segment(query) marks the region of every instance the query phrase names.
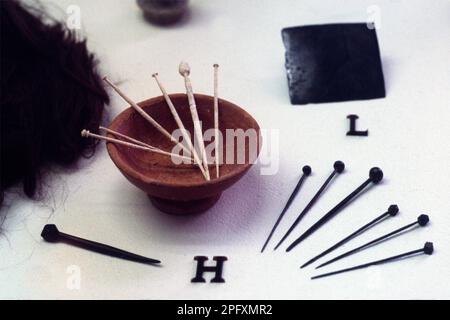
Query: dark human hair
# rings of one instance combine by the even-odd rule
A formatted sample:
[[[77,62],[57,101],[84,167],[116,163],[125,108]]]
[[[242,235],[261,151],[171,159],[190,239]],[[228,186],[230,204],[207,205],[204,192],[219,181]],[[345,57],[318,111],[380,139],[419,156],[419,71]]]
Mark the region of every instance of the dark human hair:
[[[1,145],[1,172],[0,201],[3,201],[4,190],[16,184],[22,183],[24,193],[30,198],[35,197],[44,167],[55,165],[68,166],[72,164],[81,156],[90,156],[95,150],[95,143],[90,139],[83,139],[80,135],[81,130],[85,128],[96,133],[103,116],[104,105],[109,103],[109,98],[103,86],[101,79],[96,70],[97,63],[94,56],[88,51],[85,40],[78,40],[76,34],[61,23],[54,21],[41,10],[27,8],[17,0],[0,1],[0,47],[1,86],[0,95]]]

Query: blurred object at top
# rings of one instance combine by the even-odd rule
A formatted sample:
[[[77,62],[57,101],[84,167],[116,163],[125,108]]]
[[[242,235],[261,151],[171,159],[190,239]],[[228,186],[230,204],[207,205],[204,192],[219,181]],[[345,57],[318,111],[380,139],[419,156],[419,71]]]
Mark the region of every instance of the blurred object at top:
[[[188,4],[189,0],[137,0],[139,7],[143,10],[145,18],[152,23],[160,25],[166,25],[173,24],[177,22],[185,15],[188,10]]]

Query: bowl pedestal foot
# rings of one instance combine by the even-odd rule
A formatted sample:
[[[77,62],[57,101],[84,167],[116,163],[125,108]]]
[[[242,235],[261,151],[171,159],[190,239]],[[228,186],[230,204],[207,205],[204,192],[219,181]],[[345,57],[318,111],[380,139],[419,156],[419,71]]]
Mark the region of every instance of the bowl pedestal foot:
[[[195,200],[185,201],[180,201],[164,199],[148,195],[153,205],[161,211],[169,214],[180,215],[185,215],[199,213],[206,211],[210,208],[220,199],[221,193],[207,198]]]

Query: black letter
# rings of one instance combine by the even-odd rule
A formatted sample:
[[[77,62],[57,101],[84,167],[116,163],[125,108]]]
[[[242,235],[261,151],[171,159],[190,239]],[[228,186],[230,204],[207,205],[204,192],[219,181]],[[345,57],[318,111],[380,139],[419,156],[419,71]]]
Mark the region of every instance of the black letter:
[[[223,265],[224,261],[227,261],[227,257],[221,256],[213,256],[213,260],[217,262],[215,266],[205,266],[203,263],[209,259],[205,256],[195,256],[194,258],[197,262],[196,276],[190,281],[195,283],[198,282],[206,282],[203,276],[203,272],[215,272],[215,277],[210,282],[217,283],[222,283],[226,281],[222,277]]]
[[[356,121],[359,117],[357,115],[352,114],[347,116],[347,117],[350,121],[350,128],[348,132],[347,131],[347,135],[352,136],[368,136],[368,130],[362,131],[357,131],[356,128]]]

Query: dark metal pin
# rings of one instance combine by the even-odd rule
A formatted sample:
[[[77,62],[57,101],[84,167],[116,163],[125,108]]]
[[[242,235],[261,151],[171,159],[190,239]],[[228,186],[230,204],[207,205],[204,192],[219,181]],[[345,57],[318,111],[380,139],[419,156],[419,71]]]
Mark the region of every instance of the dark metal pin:
[[[354,249],[348,251],[322,264],[316,267],[316,269],[320,268],[327,265],[354,254],[376,244],[377,244],[405,230],[418,225],[422,227],[426,225],[429,221],[429,216],[422,214],[417,219],[415,222],[411,223],[382,236],[371,241]]]
[[[326,250],[311,259],[302,265],[300,268],[303,268],[316,261],[322,257],[333,251],[349,241],[354,238],[360,235],[381,221],[384,221],[385,218],[391,216],[391,217],[396,216],[399,211],[398,205],[391,205],[386,212],[382,214],[368,223],[363,226],[348,236],[338,242]]]
[[[345,164],[341,161],[336,161],[334,164],[334,170],[317,192],[300,214],[283,237],[275,247],[274,250],[276,250],[290,234],[302,219],[306,215],[316,202],[332,180],[335,175],[343,172],[345,168]]]
[[[366,268],[370,266],[383,264],[386,263],[391,262],[408,257],[415,256],[419,254],[423,254],[430,255],[434,252],[433,242],[426,242],[423,248],[411,251],[401,254],[383,259],[363,264],[352,267],[331,272],[315,276],[310,279],[316,279],[325,277],[342,273],[360,269]]]
[[[302,168],[303,173],[294,190],[288,200],[284,208],[278,218],[270,233],[263,246],[261,250],[261,254],[264,251],[274,232],[278,225],[282,219],[285,213],[291,204],[295,197],[299,191],[301,186],[304,182],[305,178],[311,174],[311,167],[307,165]]]
[[[129,252],[107,245],[74,236],[60,232],[54,224],[46,224],[43,229],[41,235],[44,240],[48,242],[64,242],[85,249],[99,253],[123,259],[138,262],[152,264],[157,264],[161,261],[141,256],[130,252]]]
[[[375,167],[370,170],[369,174],[369,178],[345,198],[340,202],[306,231],[289,246],[286,250],[288,252],[313,233],[330,220],[339,212],[354,198],[361,192],[371,183],[378,184],[383,178],[383,173],[381,169],[377,167]]]

